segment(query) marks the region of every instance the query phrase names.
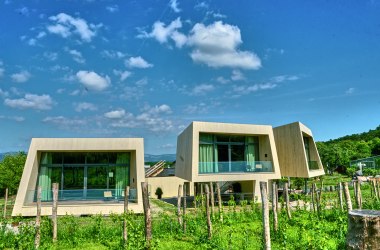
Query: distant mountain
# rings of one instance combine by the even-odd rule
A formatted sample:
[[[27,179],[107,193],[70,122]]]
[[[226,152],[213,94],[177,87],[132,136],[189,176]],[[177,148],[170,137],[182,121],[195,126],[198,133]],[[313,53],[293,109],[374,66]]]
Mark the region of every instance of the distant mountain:
[[[176,154],[167,154],[157,155],[145,154],[145,162],[157,162],[161,160],[162,160],[166,161],[171,162],[176,160]]]

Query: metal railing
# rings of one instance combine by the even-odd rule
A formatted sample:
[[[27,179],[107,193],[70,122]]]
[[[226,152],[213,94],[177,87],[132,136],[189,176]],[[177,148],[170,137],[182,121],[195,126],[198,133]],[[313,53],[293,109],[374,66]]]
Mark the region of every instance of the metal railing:
[[[124,199],[124,190],[108,189],[85,189],[69,190],[63,189],[65,190],[58,190],[58,201],[73,201],[71,202],[80,201],[86,201],[97,202],[95,201],[104,202],[118,202]],[[42,190],[41,195],[41,200],[44,202],[51,202],[53,198],[53,190]],[[26,200],[25,198],[26,203],[31,203],[36,202],[37,190],[28,190],[26,196]],[[129,189],[129,202],[136,202],[137,196],[137,189]]]
[[[273,166],[271,161],[256,161],[252,162],[242,161],[233,161],[229,162],[199,162],[199,174],[220,173],[252,173],[269,172],[273,172]]]

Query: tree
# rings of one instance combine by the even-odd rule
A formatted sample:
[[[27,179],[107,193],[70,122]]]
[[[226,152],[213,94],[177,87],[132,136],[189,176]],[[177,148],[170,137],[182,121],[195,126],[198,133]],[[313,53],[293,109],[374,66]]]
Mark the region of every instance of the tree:
[[[6,155],[3,160],[0,164],[0,194],[4,196],[4,192],[5,188],[8,188],[9,194],[12,195],[16,194],[19,186],[26,159],[26,153],[24,152],[19,152],[19,153],[12,155]]]

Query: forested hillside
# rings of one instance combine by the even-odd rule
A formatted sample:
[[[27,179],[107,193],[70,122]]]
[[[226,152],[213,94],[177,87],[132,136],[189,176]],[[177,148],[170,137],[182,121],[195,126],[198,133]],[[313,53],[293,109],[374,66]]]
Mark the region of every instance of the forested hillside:
[[[350,161],[358,159],[372,156],[376,155],[380,155],[380,125],[376,129],[365,132],[358,134],[348,135],[343,137],[328,141],[324,142],[317,142],[317,145],[320,156],[324,166],[332,170],[338,167],[345,167],[349,166]]]

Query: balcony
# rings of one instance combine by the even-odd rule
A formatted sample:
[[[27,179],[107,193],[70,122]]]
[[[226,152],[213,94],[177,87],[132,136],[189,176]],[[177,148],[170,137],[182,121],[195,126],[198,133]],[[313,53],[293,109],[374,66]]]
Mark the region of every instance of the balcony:
[[[308,161],[308,166],[309,170],[319,170],[319,167],[317,161]]]
[[[273,166],[271,161],[256,161],[251,163],[244,161],[235,161],[233,162],[199,162],[199,174],[209,174],[232,173],[259,173],[268,172],[273,173]]]

